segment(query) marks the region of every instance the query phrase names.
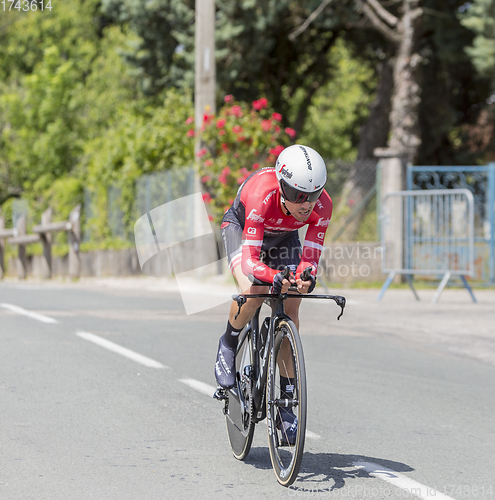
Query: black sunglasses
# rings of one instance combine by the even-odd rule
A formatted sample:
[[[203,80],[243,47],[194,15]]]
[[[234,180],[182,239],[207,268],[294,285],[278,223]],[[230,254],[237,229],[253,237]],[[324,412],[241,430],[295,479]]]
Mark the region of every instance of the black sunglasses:
[[[321,195],[324,188],[323,186],[318,190],[314,192],[310,193],[306,193],[295,188],[291,186],[286,182],[282,178],[280,181],[280,186],[284,199],[292,203],[301,204],[305,202],[313,203],[317,201]]]

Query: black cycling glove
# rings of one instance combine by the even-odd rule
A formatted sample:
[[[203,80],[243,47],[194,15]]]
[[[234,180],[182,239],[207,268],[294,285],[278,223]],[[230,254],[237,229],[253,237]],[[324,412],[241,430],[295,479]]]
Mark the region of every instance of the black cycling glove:
[[[306,293],[311,293],[314,289],[316,285],[316,278],[314,275],[310,274],[304,281],[311,281],[311,283],[308,289],[308,292]]]
[[[280,294],[282,289],[283,280],[286,279],[282,272],[280,272],[274,276],[273,281],[273,293],[278,294]]]

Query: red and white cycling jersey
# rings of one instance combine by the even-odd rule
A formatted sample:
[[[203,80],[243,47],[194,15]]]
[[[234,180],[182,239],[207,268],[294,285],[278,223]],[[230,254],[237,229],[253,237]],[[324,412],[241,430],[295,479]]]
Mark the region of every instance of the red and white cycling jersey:
[[[323,246],[324,239],[332,214],[332,200],[325,190],[321,195],[308,219],[304,222],[299,222],[292,215],[286,216],[281,208],[279,186],[274,168],[268,168],[257,171],[248,178],[240,188],[232,206],[226,214],[222,228],[234,217],[243,229],[242,239],[243,241],[242,252],[232,264],[232,268],[241,263],[244,275],[252,274],[261,281],[271,282],[278,271],[271,269],[259,260],[263,239],[287,234],[308,224],[308,227],[303,247],[301,261],[296,271],[297,278],[306,267],[311,266],[315,276]]]

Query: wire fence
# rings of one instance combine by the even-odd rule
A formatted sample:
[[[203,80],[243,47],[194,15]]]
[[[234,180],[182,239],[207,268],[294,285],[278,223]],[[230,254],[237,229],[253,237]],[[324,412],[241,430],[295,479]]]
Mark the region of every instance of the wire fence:
[[[358,241],[378,241],[378,219],[376,198],[377,188],[377,159],[372,159],[349,162],[340,160],[328,161],[328,178],[326,189],[333,201],[333,214],[327,238],[331,241],[347,241],[351,242]]]

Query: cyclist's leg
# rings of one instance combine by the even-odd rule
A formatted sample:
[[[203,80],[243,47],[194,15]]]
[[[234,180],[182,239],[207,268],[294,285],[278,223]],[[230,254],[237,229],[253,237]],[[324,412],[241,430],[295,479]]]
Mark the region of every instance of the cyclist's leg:
[[[231,387],[235,382],[235,354],[237,347],[239,333],[249,321],[254,314],[256,310],[262,303],[262,299],[249,299],[243,306],[239,315],[235,318],[239,311],[236,303],[232,302],[225,333],[220,337],[217,353],[217,359],[215,365],[215,375],[218,383],[223,387]],[[254,287],[248,279],[242,272],[241,267],[242,229],[237,221],[229,215],[228,211],[222,224],[222,235],[224,242],[230,268],[243,293],[265,293],[268,287]]]

